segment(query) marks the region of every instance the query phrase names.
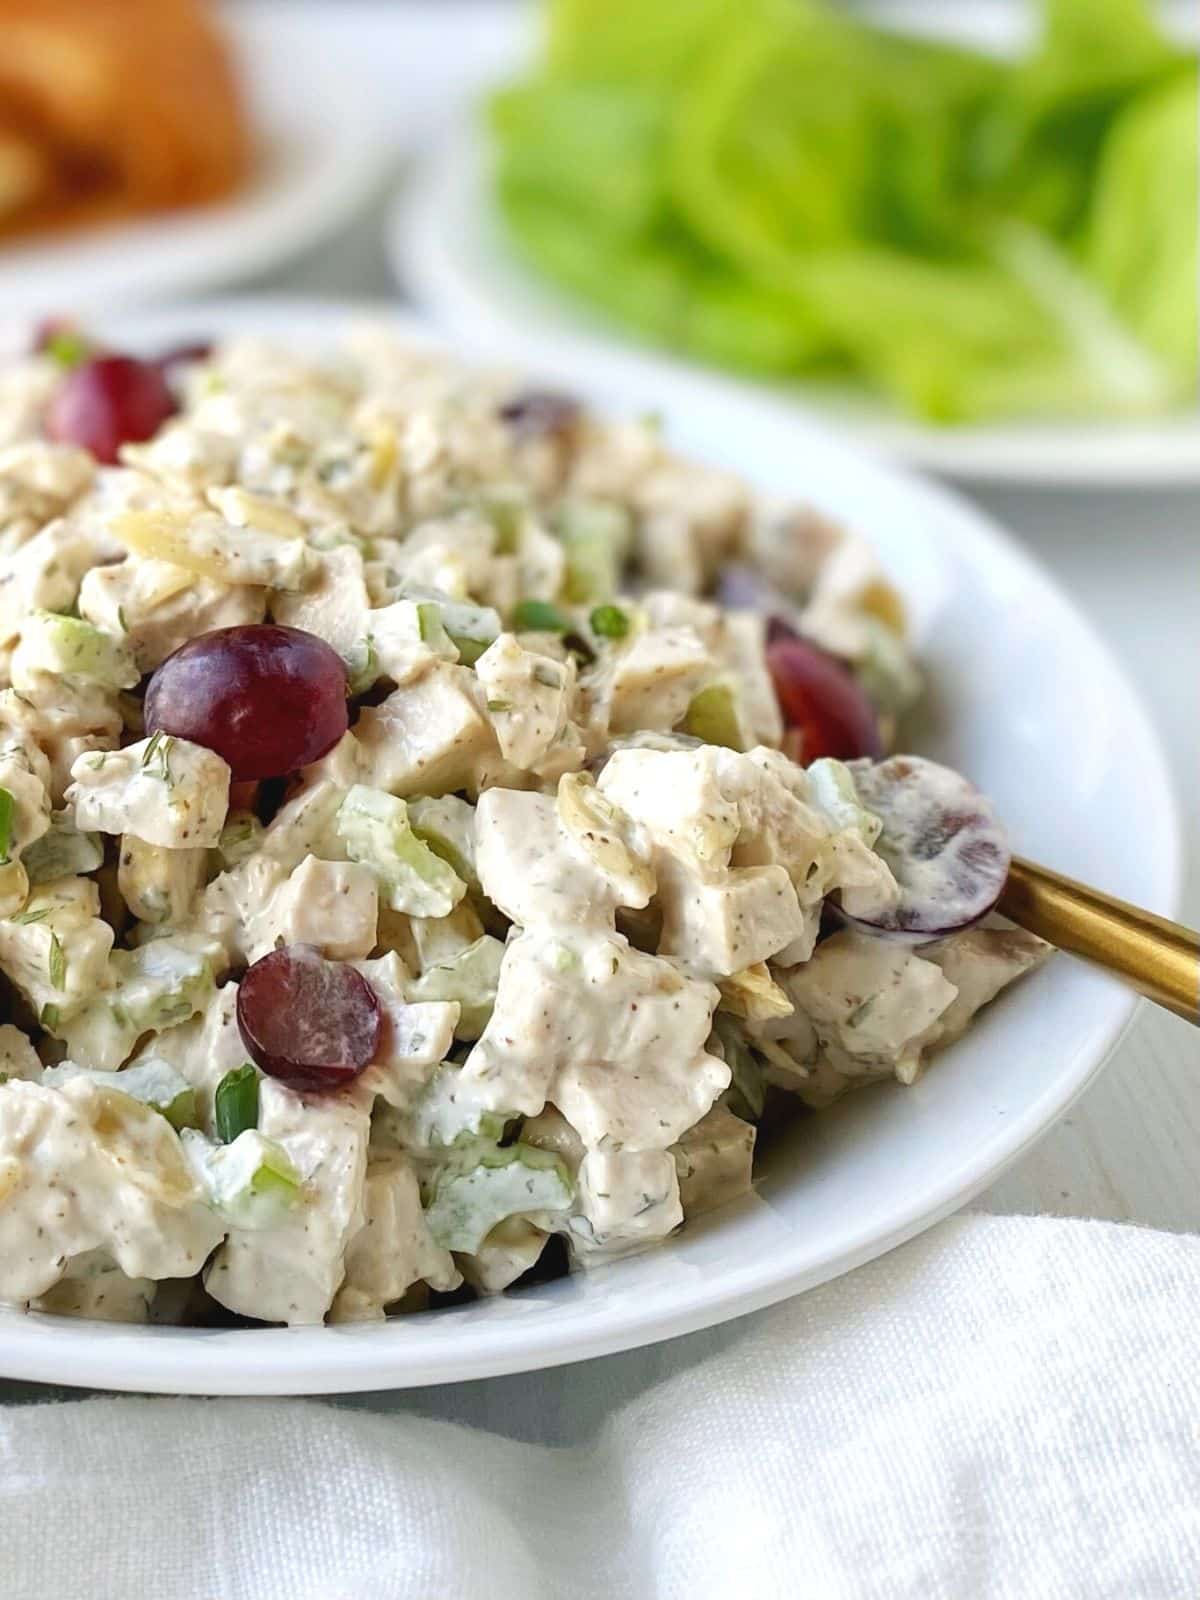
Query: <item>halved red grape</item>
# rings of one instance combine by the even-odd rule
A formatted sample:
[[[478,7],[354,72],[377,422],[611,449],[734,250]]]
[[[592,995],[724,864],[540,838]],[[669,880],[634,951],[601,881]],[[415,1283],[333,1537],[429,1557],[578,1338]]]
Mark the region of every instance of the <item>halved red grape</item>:
[[[866,694],[849,671],[840,662],[808,641],[785,633],[768,643],[767,660],[786,727],[799,735],[797,757],[806,765],[823,756],[846,761],[862,757],[879,757],[884,749],[876,715]]]
[[[375,991],[356,969],[345,963],[327,960],[311,945],[290,945],[271,952],[249,967],[238,988],[236,1007],[239,1030],[248,1051],[262,1071],[296,1090],[327,1091],[350,1082],[373,1060],[379,1049],[381,1011]]]
[[[116,463],[121,444],[149,440],[178,407],[159,365],[124,355],[107,354],[92,357],[67,372],[51,400],[45,420],[45,432],[52,441],[86,447],[101,463]]]
[[[341,658],[326,642],[305,631],[276,624],[246,624],[201,634],[168,657],[156,670],[146,692],[144,714],[147,735],[160,730],[208,747],[229,763],[234,781],[284,776],[324,756],[346,732],[348,721],[346,669]]]
[[[884,824],[876,848],[891,869],[901,891],[894,907],[864,916],[849,914],[843,905],[841,915],[864,931],[925,942],[971,926],[993,909],[1003,889],[1012,855],[991,801],[957,772],[918,756],[898,755],[879,763],[861,761],[850,763],[861,802]]]
[[[521,438],[534,438],[547,435],[563,436],[569,434],[580,422],[582,415],[581,405],[571,396],[554,390],[527,389],[519,392],[500,406],[498,415]]]

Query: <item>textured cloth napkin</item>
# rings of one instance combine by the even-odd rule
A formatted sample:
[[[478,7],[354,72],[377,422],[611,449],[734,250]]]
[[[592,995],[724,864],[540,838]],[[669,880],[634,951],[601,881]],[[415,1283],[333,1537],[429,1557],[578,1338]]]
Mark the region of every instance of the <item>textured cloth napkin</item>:
[[[7,1407],[0,1414],[0,1587],[6,1600],[449,1600],[772,1600],[776,1597],[918,1597],[923,1600],[1192,1597],[1200,1593],[1200,1389],[1195,1372],[1200,1315],[1200,1240],[1096,1222],[971,1217],[955,1220],[855,1274],[724,1331],[719,1349],[680,1341],[672,1375],[648,1386],[634,1356],[497,1382],[513,1406],[512,1425],[491,1433],[429,1415],[445,1399],[497,1394],[495,1385],[392,1398],[390,1415],[316,1401],[213,1401],[117,1398]],[[571,1442],[536,1444],[543,1401]],[[581,1397],[573,1437],[571,1395]]]

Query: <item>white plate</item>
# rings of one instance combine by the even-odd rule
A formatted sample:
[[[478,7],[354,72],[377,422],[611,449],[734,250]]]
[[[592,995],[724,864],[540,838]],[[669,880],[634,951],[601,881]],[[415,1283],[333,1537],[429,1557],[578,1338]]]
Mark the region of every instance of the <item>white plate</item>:
[[[212,206],[0,245],[0,311],[8,318],[81,313],[92,307],[122,308],[220,286],[265,271],[293,257],[343,225],[362,204],[380,174],[385,145],[376,135],[377,119],[351,77],[337,71],[319,50],[317,37],[289,25],[286,16],[240,18],[234,13],[227,18],[227,33],[239,60],[257,147],[256,166],[246,189]]]
[[[713,404],[769,401],[797,418],[816,415],[852,434],[861,446],[884,458],[957,478],[1060,488],[1200,485],[1200,409],[1145,421],[1027,422],[940,429],[908,419],[864,391],[807,383],[778,385],[735,377],[646,346],[528,270],[507,241],[491,201],[481,138],[464,124],[425,159],[392,209],[386,242],[394,272],[410,296],[455,339],[501,356],[534,346],[545,357],[614,379],[653,383],[665,403],[706,389]]]
[[[0,1373],[18,1378],[143,1390],[254,1394],[350,1391],[448,1382],[569,1362],[659,1340],[740,1315],[827,1280],[907,1239],[963,1204],[1042,1134],[1089,1082],[1127,1024],[1135,1004],[1127,992],[1063,957],[1010,992],[914,1088],[867,1091],[797,1126],[764,1157],[757,1194],[691,1226],[658,1251],[607,1269],[464,1307],[367,1326],[217,1331],[123,1327],[0,1312]],[[770,408],[731,410],[702,390],[667,416],[668,434],[683,448],[740,469],[763,487],[804,496],[869,535],[910,606],[933,688],[921,749],[961,767],[996,797],[1019,850],[1161,912],[1174,909],[1179,877],[1179,835],[1162,755],[1143,711],[1106,649],[1041,569],[997,528],[947,490],[870,462],[818,427]],[[347,314],[327,305],[247,300],[160,313],[105,330],[125,343],[153,346],[225,331],[269,330],[304,342],[324,342]],[[656,406],[654,386],[632,381],[618,393],[587,385],[598,402],[635,412]],[[528,365],[560,383],[568,375],[528,349]],[[430,336],[392,314],[400,327],[425,343]]]

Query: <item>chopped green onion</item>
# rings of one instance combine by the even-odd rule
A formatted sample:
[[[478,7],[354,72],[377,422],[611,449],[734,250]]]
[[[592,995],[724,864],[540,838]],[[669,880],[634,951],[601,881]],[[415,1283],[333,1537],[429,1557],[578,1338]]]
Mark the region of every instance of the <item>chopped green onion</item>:
[[[514,613],[514,626],[518,631],[567,632],[571,625],[569,621],[558,608],[549,602],[535,599],[526,599],[519,602]]]
[[[225,1144],[231,1144],[243,1131],[257,1129],[259,1110],[259,1073],[249,1061],[225,1074],[218,1085],[214,1097],[215,1121],[219,1138]]]
[[[8,864],[10,858],[14,801],[11,792],[5,788],[0,787],[0,865]]]
[[[591,612],[589,620],[592,631],[599,637],[614,639],[624,638],[628,633],[630,624],[627,614],[618,606],[607,604],[595,607]]]
[[[65,370],[70,370],[82,364],[91,355],[91,348],[88,342],[78,330],[69,327],[65,327],[52,334],[46,341],[43,353],[56,365]]]
[[[48,1030],[53,1030],[58,1026],[60,1018],[60,1007],[47,1002],[43,1007],[39,1017],[40,1026]]]

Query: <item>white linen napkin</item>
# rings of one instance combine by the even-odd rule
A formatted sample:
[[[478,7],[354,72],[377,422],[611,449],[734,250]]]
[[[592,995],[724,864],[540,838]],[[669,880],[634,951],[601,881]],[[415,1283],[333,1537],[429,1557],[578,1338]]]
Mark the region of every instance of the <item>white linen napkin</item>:
[[[6,1600],[502,1600],[756,1600],[870,1597],[1163,1600],[1200,1594],[1200,1240],[1103,1223],[973,1216],[957,1219],[852,1275],[730,1329],[721,1349],[687,1366],[695,1341],[681,1341],[675,1373],[639,1393],[640,1367],[632,1356],[501,1382],[523,1410],[546,1403],[569,1420],[573,1391],[581,1395],[579,1433],[569,1445],[536,1445],[537,1420],[526,1415],[508,1438],[413,1412],[437,1407],[438,1395],[396,1396],[390,1415],[312,1401],[212,1401],[118,1398],[7,1407],[0,1414],[0,1584]]]

